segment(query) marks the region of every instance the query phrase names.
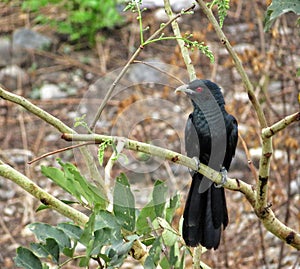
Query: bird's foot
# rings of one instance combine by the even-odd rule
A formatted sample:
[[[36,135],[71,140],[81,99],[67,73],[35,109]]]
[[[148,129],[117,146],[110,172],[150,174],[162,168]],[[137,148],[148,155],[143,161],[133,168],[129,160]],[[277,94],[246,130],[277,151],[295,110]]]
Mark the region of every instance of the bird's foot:
[[[198,157],[194,156],[192,159],[195,161],[197,168],[196,170],[193,170],[189,168],[189,172],[192,174],[198,172],[198,171],[200,168],[200,161]]]
[[[217,188],[220,188],[224,186],[224,185],[227,181],[227,173],[228,175],[226,168],[224,167],[222,167],[220,172],[222,177],[221,179],[221,183],[219,184],[215,184],[216,189]]]

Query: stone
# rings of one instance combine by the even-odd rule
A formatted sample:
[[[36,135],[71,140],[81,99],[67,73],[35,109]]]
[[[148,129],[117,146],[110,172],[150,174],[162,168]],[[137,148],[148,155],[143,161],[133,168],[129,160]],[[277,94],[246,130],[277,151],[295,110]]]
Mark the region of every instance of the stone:
[[[4,67],[10,64],[11,62],[12,55],[11,50],[11,43],[10,39],[5,37],[1,37],[0,40],[0,67]]]
[[[29,77],[28,75],[23,69],[16,65],[10,65],[5,68],[1,69],[0,74],[0,83],[10,90],[15,90],[19,87],[26,86],[29,82]]]
[[[21,28],[14,31],[12,40],[13,56],[13,63],[18,64],[23,63],[27,60],[28,54],[29,53],[25,50],[27,49],[46,50],[50,48],[52,44],[52,40],[48,37],[32,30],[27,28]]]
[[[41,100],[57,99],[61,98],[65,98],[67,95],[67,93],[61,90],[58,85],[52,84],[44,84],[40,89],[40,96]]]

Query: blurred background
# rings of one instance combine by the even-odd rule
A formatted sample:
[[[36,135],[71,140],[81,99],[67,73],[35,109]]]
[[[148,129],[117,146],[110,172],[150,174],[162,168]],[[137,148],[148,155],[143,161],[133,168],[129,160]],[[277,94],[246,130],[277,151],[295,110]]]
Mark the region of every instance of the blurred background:
[[[107,90],[120,71],[140,44],[140,32],[135,13],[123,12],[125,4],[111,0],[104,1],[101,7],[96,1],[86,0],[79,4],[74,1],[33,1],[1,0],[0,6],[0,82],[7,90],[26,97],[73,128],[76,117],[86,114],[87,122],[92,119]],[[148,64],[134,63],[125,76],[105,108],[96,127],[96,133],[123,136],[164,147],[184,154],[183,134],[186,120],[192,108],[188,99],[173,92],[181,83],[177,78],[186,83],[188,78],[179,48],[175,39],[151,44],[143,49],[137,59]],[[254,87],[270,125],[286,116],[299,111],[299,77],[296,73],[300,66],[300,46],[299,29],[296,25],[297,15],[288,13],[278,19],[268,33],[263,32],[263,18],[269,1],[231,0],[230,9],[224,23],[223,30],[241,59]],[[202,259],[213,268],[299,268],[299,252],[285,245],[262,226],[246,199],[238,192],[226,191],[230,223],[224,234],[219,249],[205,254]],[[68,198],[67,194],[39,173],[41,165],[57,165],[55,159],[59,157],[81,167],[81,161],[76,152],[69,151],[51,156],[28,166],[28,161],[45,153],[71,145],[59,138],[61,134],[18,106],[0,99],[0,158],[35,181],[39,185],[60,199]],[[257,169],[261,151],[257,118],[231,59],[217,38],[212,26],[198,8],[193,15],[185,15],[179,20],[182,33],[193,33],[193,38],[208,45],[215,57],[215,64],[211,63],[208,58],[196,50],[190,53],[198,78],[209,79],[221,86],[225,97],[227,110],[238,119],[240,134],[247,144],[253,164]],[[273,137],[274,154],[272,158],[269,194],[269,200],[277,217],[287,225],[299,231],[300,221],[300,176],[299,123],[295,123]],[[13,183],[0,177],[0,268],[15,268],[13,261],[15,250],[19,245],[28,245],[34,238],[25,228],[27,224],[37,221],[44,221],[54,224],[65,219],[52,211],[34,212],[40,203]],[[112,177],[116,176],[122,171],[126,172],[135,192],[138,205],[144,206],[155,179],[166,180],[171,194],[177,191],[183,194],[182,208],[191,178],[185,168],[141,154],[123,151],[129,158],[128,162],[121,162],[113,168]],[[167,19],[160,1],[143,1],[147,10],[143,12],[144,36],[148,37]],[[229,175],[254,185],[255,179],[249,168],[243,146],[239,140],[237,152]],[[173,7],[175,11],[188,7],[188,3],[178,1]],[[164,30],[165,36],[172,36],[171,27]],[[130,261],[121,268],[133,268]],[[108,150],[105,156],[105,163],[112,153]],[[178,220],[182,213],[179,209]],[[90,149],[96,152],[96,146]]]

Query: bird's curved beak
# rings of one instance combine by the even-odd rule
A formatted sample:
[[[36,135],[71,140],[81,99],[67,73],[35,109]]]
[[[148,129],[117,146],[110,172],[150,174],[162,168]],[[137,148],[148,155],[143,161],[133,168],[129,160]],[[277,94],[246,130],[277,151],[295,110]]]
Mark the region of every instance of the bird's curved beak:
[[[176,87],[175,93],[184,92],[182,93],[188,94],[192,94],[193,92],[190,88],[189,90],[189,85],[185,84],[186,85],[182,85],[177,88]]]

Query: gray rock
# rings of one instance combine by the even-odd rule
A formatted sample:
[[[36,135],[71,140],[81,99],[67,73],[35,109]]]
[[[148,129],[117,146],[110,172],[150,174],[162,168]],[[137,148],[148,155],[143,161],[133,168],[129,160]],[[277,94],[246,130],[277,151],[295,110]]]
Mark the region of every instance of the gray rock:
[[[23,86],[29,83],[29,77],[28,75],[23,69],[16,65],[10,65],[12,66],[8,66],[0,71],[0,83],[10,90],[16,90],[19,86]]]
[[[0,40],[0,65],[1,67],[9,65],[11,62],[12,55],[11,54],[11,43],[10,39],[5,37],[1,37]]]
[[[52,84],[44,84],[40,89],[40,96],[41,100],[53,99],[57,99],[66,97],[67,95],[67,93],[61,90],[58,85]]]
[[[25,28],[21,28],[16,30],[15,30],[13,34],[12,44],[13,52],[13,62],[17,64],[19,64],[25,62],[27,58],[28,54],[29,53],[25,50],[27,49],[36,49],[45,50],[50,48],[52,44],[52,40],[48,37],[39,33],[36,32],[30,29]]]
[[[128,71],[128,76],[129,80],[135,83],[151,83],[149,84],[155,83],[162,84],[166,83],[166,77],[163,73],[156,69],[144,64],[140,63],[132,65],[131,66]],[[152,60],[147,60],[146,62],[153,66],[162,70],[165,70],[168,66],[160,60],[156,59],[150,59]]]
[[[33,49],[49,49],[52,43],[52,42],[50,38],[46,36],[36,32],[30,29],[25,28],[21,28],[14,31],[13,36],[13,47],[17,46],[22,48]]]

